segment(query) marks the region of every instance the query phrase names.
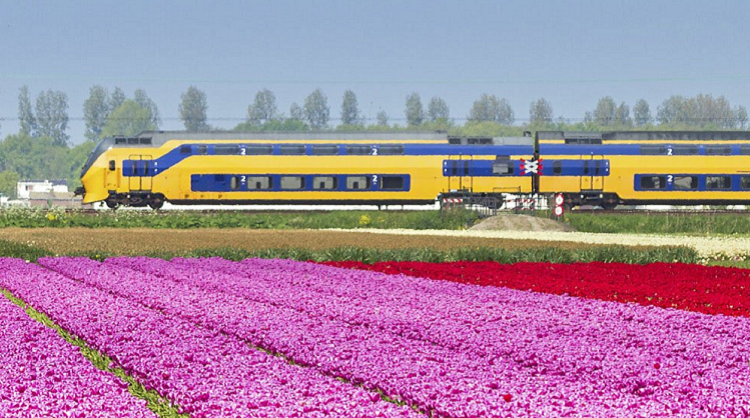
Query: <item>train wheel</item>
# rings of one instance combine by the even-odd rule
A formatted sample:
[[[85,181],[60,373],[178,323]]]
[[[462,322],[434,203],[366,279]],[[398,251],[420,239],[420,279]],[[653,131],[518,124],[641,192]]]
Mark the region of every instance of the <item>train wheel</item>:
[[[156,210],[157,210],[163,207],[164,202],[164,198],[160,197],[161,196],[157,196],[149,200],[148,205],[151,209]]]
[[[605,202],[601,203],[601,207],[605,210],[612,210],[616,208],[617,204],[617,202],[613,202],[607,201],[609,202]]]
[[[105,199],[105,203],[108,208],[114,210],[118,209],[120,205],[119,203],[111,199],[107,199],[106,201]]]

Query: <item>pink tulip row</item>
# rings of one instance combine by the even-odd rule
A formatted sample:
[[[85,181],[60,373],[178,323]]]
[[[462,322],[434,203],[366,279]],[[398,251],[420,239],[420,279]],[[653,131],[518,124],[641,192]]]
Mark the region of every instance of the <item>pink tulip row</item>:
[[[243,341],[216,331],[199,327],[174,315],[165,315],[127,299],[68,278],[49,270],[20,260],[0,259],[0,285],[50,317],[63,328],[85,340],[96,349],[112,358],[115,362],[149,389],[154,389],[193,417],[400,417],[415,416],[415,412],[410,409],[382,401],[378,395],[319,373],[313,369],[294,366],[279,358],[250,347]],[[68,259],[72,265],[80,261]]]
[[[0,295],[0,371],[0,416],[32,418],[53,417],[157,417],[148,409],[146,401],[137,398],[129,393],[126,384],[110,373],[98,369],[81,354],[78,348],[68,343],[53,330],[32,319],[19,307]]]
[[[118,294],[151,308],[230,335],[287,356],[324,374],[343,377],[446,417],[503,416],[560,416],[572,413],[587,416],[747,416],[750,412],[743,399],[750,397],[750,372],[747,367],[750,349],[750,321],[745,318],[715,317],[693,313],[420,279],[286,261],[247,260],[241,264],[220,260],[190,260],[112,259],[102,264],[86,260],[48,259],[41,263],[92,285]]]

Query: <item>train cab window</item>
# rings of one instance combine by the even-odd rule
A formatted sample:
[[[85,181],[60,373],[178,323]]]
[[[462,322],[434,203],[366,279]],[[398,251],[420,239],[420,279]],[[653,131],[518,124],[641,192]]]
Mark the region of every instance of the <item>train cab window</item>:
[[[238,176],[232,176],[230,179],[230,189],[233,190],[238,190],[240,187],[240,177]]]
[[[128,145],[138,145],[139,143],[139,138],[135,137],[133,138],[127,138]]]
[[[381,176],[381,190],[400,190],[404,188],[404,178],[400,176]]]
[[[337,155],[339,152],[339,145],[312,145],[312,155]]]
[[[115,160],[109,160],[108,165],[109,172],[110,171],[115,171],[116,165]]]
[[[698,155],[699,151],[699,147],[696,145],[679,145],[673,147],[672,152],[673,155]]]
[[[273,154],[273,149],[272,145],[248,145],[245,147],[246,151],[246,155],[269,155]]]
[[[739,176],[739,185],[741,189],[746,190],[750,190],[750,176],[743,175],[745,176]]]
[[[247,184],[248,190],[267,190],[272,188],[272,178],[268,176],[251,176],[247,178]]]
[[[240,147],[237,145],[214,145],[214,151],[215,155],[240,155]]]
[[[706,145],[705,148],[706,155],[731,155],[732,151],[730,145]]]
[[[180,153],[183,154],[190,154],[192,153],[191,146],[189,145],[182,145],[180,148]]]
[[[115,143],[116,145],[127,144],[127,138],[123,137],[116,137],[115,139]]]
[[[289,144],[282,144],[279,149],[281,155],[305,155],[305,145]]]
[[[203,155],[209,154],[208,153],[208,146],[206,145],[199,145],[198,144],[197,149],[198,154]]]
[[[332,176],[317,176],[313,178],[313,190],[333,190],[337,188],[337,179]]]
[[[667,155],[667,147],[665,146],[646,145],[642,145],[640,148],[640,155]]]
[[[673,186],[674,190],[694,190],[698,189],[698,176],[674,176],[673,181]]]
[[[349,155],[368,155],[372,154],[372,149],[370,146],[364,145],[347,145],[345,149],[346,149],[346,153]]]
[[[640,185],[641,189],[650,190],[657,190],[666,188],[666,176],[641,176],[640,181]]]
[[[404,146],[400,145],[380,145],[378,148],[378,155],[404,155]]]
[[[282,176],[280,179],[280,188],[284,190],[299,190],[305,188],[305,178],[300,176]]]
[[[495,161],[492,167],[493,171],[493,175],[513,175],[514,169],[513,162],[507,160],[503,161]]]
[[[349,190],[365,190],[371,188],[370,177],[366,176],[349,176],[346,180],[346,188]]]
[[[554,161],[553,164],[553,174],[556,175],[561,175],[562,173],[562,161]]]
[[[706,190],[724,190],[731,189],[731,176],[706,176]]]

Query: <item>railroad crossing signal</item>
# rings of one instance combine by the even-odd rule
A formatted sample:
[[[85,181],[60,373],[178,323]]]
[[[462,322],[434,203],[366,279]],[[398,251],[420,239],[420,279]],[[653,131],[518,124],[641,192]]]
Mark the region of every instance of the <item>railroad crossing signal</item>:
[[[555,205],[556,205],[553,211],[553,212],[556,217],[560,217],[563,216],[564,212],[564,196],[562,193],[558,193],[555,197]]]

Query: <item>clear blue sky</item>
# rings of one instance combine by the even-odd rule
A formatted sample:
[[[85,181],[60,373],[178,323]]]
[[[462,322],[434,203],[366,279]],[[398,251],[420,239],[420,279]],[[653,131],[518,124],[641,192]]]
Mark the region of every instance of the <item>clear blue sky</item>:
[[[48,88],[65,91],[69,97],[70,133],[73,144],[83,141],[82,105],[91,85],[120,86],[130,96],[136,88],[143,88],[157,104],[164,120],[162,129],[181,129],[177,111],[181,93],[192,83],[207,92],[211,125],[228,128],[239,123],[258,89],[267,88],[275,92],[280,109],[287,114],[291,102],[301,103],[318,86],[327,94],[333,117],[339,117],[342,92],[348,88],[357,93],[361,110],[369,117],[384,109],[394,122],[403,117],[405,96],[415,90],[426,103],[432,95],[445,98],[454,118],[465,118],[473,101],[484,92],[508,98],[518,119],[528,118],[529,102],[543,96],[552,103],[555,117],[580,118],[605,94],[632,106],[638,98],[646,98],[654,113],[658,104],[671,94],[693,95],[700,92],[726,96],[733,105],[750,105],[750,23],[750,1],[613,1],[413,1],[403,0],[255,1],[0,1],[0,97],[1,137],[17,131],[17,97],[19,86],[28,85],[33,96]]]

